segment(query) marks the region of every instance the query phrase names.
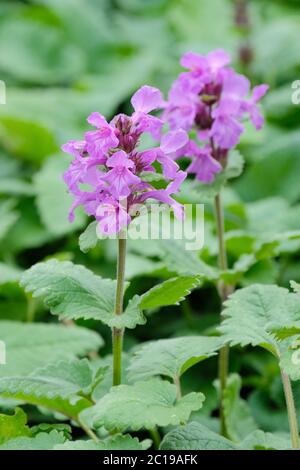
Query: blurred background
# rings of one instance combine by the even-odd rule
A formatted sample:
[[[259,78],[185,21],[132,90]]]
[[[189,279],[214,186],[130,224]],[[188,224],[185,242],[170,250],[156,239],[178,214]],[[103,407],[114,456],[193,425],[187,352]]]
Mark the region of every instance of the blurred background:
[[[6,83],[7,103],[0,106],[0,319],[56,321],[38,302],[34,304],[18,285],[18,279],[22,271],[38,261],[53,256],[84,264],[104,276],[114,277],[115,244],[107,240],[85,255],[79,251],[78,236],[87,224],[87,219],[79,212],[75,224],[68,224],[67,215],[71,203],[61,177],[70,160],[60,150],[61,144],[72,138],[79,138],[87,128],[86,117],[93,111],[98,111],[108,118],[121,111],[130,112],[130,96],[140,85],[145,84],[159,87],[166,94],[171,83],[180,71],[179,57],[189,49],[202,54],[221,47],[231,52],[234,66],[250,77],[253,84],[265,82],[270,84],[270,90],[263,104],[267,122],[264,130],[258,133],[249,128],[240,145],[240,150],[246,160],[245,172],[225,192],[227,240],[230,262],[234,263],[249,248],[249,233],[256,237],[300,228],[300,106],[292,103],[292,82],[300,78],[300,0],[23,0],[0,0],[0,79]],[[249,354],[234,358],[233,367],[245,375],[244,393],[255,418],[264,430],[288,429],[276,366],[272,359],[260,352]],[[197,290],[182,307],[167,308],[151,314],[148,325],[126,336],[126,349],[142,340],[195,332],[209,332],[217,320],[220,307],[215,286],[207,285]],[[248,270],[240,284],[246,285],[252,282],[276,283],[287,286],[290,279],[300,281],[299,242],[290,242],[280,256],[259,261]],[[143,292],[157,281],[170,275],[156,247],[150,243],[129,245],[127,277],[132,279],[131,292]],[[184,385],[188,389],[200,388],[205,392],[207,377],[215,378],[215,363],[208,361],[204,368],[187,374]],[[206,261],[217,263],[217,252],[211,205],[206,204],[207,243],[201,255]],[[203,418],[213,423],[213,412],[217,402],[216,395],[211,387]],[[91,322],[85,326],[98,329],[107,341],[109,351],[109,331]]]

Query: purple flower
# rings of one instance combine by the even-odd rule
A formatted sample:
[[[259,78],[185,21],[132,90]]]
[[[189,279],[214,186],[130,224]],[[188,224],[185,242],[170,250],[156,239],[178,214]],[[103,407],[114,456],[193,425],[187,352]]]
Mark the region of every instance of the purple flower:
[[[230,56],[222,48],[209,53],[205,56],[188,51],[181,59],[181,65],[190,70],[180,74],[171,87],[162,116],[163,120],[168,122],[171,130],[182,129],[189,131],[194,129],[200,142],[186,145],[182,148],[180,152],[176,152],[176,157],[185,155],[191,157],[193,161],[187,172],[196,173],[196,178],[206,183],[212,182],[216,174],[226,166],[228,151],[237,145],[244,130],[243,121],[248,118],[258,131],[265,122],[259,108],[258,103],[268,90],[268,85],[261,85],[254,88],[250,97],[250,83],[247,78],[228,67]],[[201,142],[204,147],[198,147]]]
[[[110,193],[117,198],[123,198],[128,196],[131,192],[131,186],[137,184],[141,181],[139,177],[133,174],[131,170],[134,168],[134,163],[123,150],[120,150],[107,159],[106,166],[111,169],[104,175],[102,179],[110,184]]]
[[[208,183],[214,181],[216,174],[222,170],[222,165],[212,156],[211,151],[211,147],[208,145],[202,148],[198,148],[196,143],[192,149],[191,148],[193,159],[190,165],[187,170],[190,173],[194,173],[199,181],[204,181]]]
[[[161,137],[162,120],[148,113],[164,105],[162,94],[158,89],[144,85],[133,95],[132,102],[134,109],[132,116],[121,114],[117,115],[108,123],[102,115],[96,112],[92,113],[88,118],[89,123],[97,129],[85,133],[85,139],[81,141],[70,141],[62,146],[62,150],[70,154],[74,157],[68,169],[64,175],[64,180],[74,198],[69,217],[72,222],[74,218],[74,211],[78,206],[82,206],[87,214],[93,216],[98,221],[101,232],[107,235],[118,232],[124,227],[128,225],[137,212],[133,210],[137,205],[143,204],[150,198],[167,204],[174,209],[176,215],[182,217],[183,209],[181,205],[173,199],[172,195],[178,191],[181,183],[186,176],[185,172],[180,171],[178,166],[173,157],[188,141],[188,136],[184,130],[171,131],[167,134]],[[160,163],[165,180],[170,183],[164,189],[156,190],[151,184],[142,179],[145,172],[156,172],[154,165],[156,161]],[[139,142],[143,133],[149,133],[160,141],[160,146],[143,151],[139,151]]]

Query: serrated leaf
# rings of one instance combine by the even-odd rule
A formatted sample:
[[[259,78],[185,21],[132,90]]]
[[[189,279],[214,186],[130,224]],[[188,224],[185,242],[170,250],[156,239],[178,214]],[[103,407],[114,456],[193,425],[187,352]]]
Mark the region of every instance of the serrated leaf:
[[[65,442],[64,434],[54,430],[49,433],[40,433],[33,437],[19,437],[15,439],[10,440],[0,446],[0,450],[14,450],[12,451],[21,450],[52,450],[55,445],[62,444]]]
[[[224,303],[225,307],[223,312],[224,318],[219,330],[224,334],[224,339],[234,345],[239,344],[243,346],[250,344],[253,346],[260,346],[279,356],[278,343],[272,331],[274,324],[284,326],[300,320],[300,303],[295,294],[291,294],[288,290],[274,285],[261,285],[257,284],[237,291]]]
[[[21,376],[5,377],[0,380],[0,393],[6,390],[4,385],[7,384],[7,391],[14,394],[14,390],[22,390],[27,395],[33,394],[37,397],[42,396],[48,398],[54,398],[59,397],[64,399],[72,397],[80,392],[87,393],[92,384],[93,376],[91,368],[87,359],[78,360],[78,359],[72,360],[62,360],[37,369],[26,377]]]
[[[69,261],[60,261],[53,259],[46,262],[37,264],[24,273],[21,279],[21,285],[25,288],[26,292],[32,292],[34,297],[42,297],[46,306],[49,308],[52,314],[57,315],[62,319],[93,319],[98,320],[111,327],[124,328],[133,328],[138,324],[143,324],[145,320],[138,305],[137,298],[132,298],[123,314],[118,316],[113,313],[115,300],[116,281],[101,278],[90,271],[83,266],[74,264]]]
[[[16,408],[14,415],[0,414],[0,445],[9,440],[16,438],[20,436],[31,436],[31,431],[27,424],[27,417],[25,412],[20,408]]]
[[[178,304],[180,302],[188,295],[190,294],[191,290],[199,285],[199,278],[195,277],[175,277],[167,280],[154,287],[141,296],[141,301],[140,305],[142,309],[148,309],[161,307],[165,306]]]
[[[246,437],[248,434],[257,429],[257,428],[246,401],[240,398],[241,382],[241,377],[237,374],[232,374],[228,377],[223,394],[223,404],[224,414],[228,436],[232,441],[237,442]]]
[[[159,340],[148,342],[143,344],[135,350],[128,369],[128,377],[130,381],[146,380],[150,377],[158,375],[169,377],[172,379],[178,378],[186,371],[195,364],[216,354],[216,351],[223,345],[223,340],[219,337],[191,336],[187,336],[178,338]]]
[[[56,445],[53,450],[92,450],[97,451],[102,450],[145,450],[149,448],[152,441],[146,440],[140,442],[137,437],[132,437],[128,434],[125,435],[118,435],[110,437],[102,441],[97,442],[97,443],[91,440],[83,441],[84,440],[72,441],[66,441],[64,444]]]
[[[83,266],[74,264],[68,261],[60,261],[53,259],[46,262],[37,264],[24,273],[21,279],[21,285],[25,288],[26,292],[32,292],[35,297],[42,297],[46,305],[50,309],[52,314],[58,315],[64,319],[91,318],[104,321],[105,323],[110,322],[114,307],[115,291],[116,285],[115,281],[104,279],[94,274]]]
[[[63,423],[40,423],[30,428],[31,433],[32,437],[36,436],[37,434],[44,433],[49,433],[55,430],[64,435],[65,439],[71,439],[72,437],[72,428],[70,425]]]
[[[79,245],[82,252],[85,253],[92,249],[97,245],[98,239],[96,231],[96,229],[98,222],[96,221],[92,221],[87,227],[84,231],[79,237]]]
[[[96,428],[103,426],[110,431],[117,430],[121,432],[125,431],[126,429],[136,431],[143,428],[151,429],[157,426],[164,426],[180,424],[187,421],[192,411],[200,409],[205,398],[203,394],[194,392],[184,396],[180,399],[176,401],[176,386],[168,382],[157,379],[153,379],[143,382],[138,382],[133,385],[120,385],[112,388],[108,394],[98,401],[96,405],[81,414],[81,419],[91,421]]]
[[[1,321],[0,338],[5,344],[6,348],[6,364],[0,366],[0,376],[22,375],[26,375],[34,371],[36,368],[52,362],[58,361],[63,357],[67,359],[73,358],[77,355],[83,355],[89,352],[98,350],[103,344],[102,338],[95,332],[82,327],[57,325],[53,324],[27,324],[10,321]]]
[[[196,422],[192,422],[184,426],[178,427],[166,434],[160,446],[160,450],[237,450],[237,446],[229,440],[212,431],[202,424]]]
[[[31,375],[27,377],[17,376],[0,378],[0,395],[5,398],[18,400],[33,405],[43,407],[55,412],[60,413],[71,419],[77,420],[80,412],[91,405],[91,402],[77,394],[70,391],[70,385],[66,386],[60,379],[56,379],[52,377],[43,377]]]

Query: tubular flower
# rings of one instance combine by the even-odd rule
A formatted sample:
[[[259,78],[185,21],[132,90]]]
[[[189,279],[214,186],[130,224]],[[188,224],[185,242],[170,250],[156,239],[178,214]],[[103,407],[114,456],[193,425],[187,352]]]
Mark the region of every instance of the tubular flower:
[[[244,131],[243,121],[248,118],[258,131],[263,125],[264,119],[257,104],[268,90],[268,86],[263,84],[253,88],[252,93],[249,80],[229,67],[230,56],[222,49],[213,51],[205,56],[190,52],[184,54],[181,60],[181,65],[189,70],[180,74],[170,89],[168,100],[164,107],[162,119],[168,122],[171,130],[182,128],[188,131],[195,129],[198,142],[190,140],[184,148],[176,156],[186,155],[192,158],[192,164],[188,167],[188,172],[195,173],[196,178],[206,183],[212,182],[217,174],[226,166],[228,152],[239,143],[241,135]]]
[[[69,191],[74,198],[69,217],[73,221],[75,208],[82,206],[87,214],[93,216],[98,221],[101,232],[107,235],[117,233],[123,228],[127,226],[135,215],[133,208],[149,199],[153,199],[167,204],[174,209],[176,217],[183,217],[183,207],[170,196],[178,191],[181,183],[186,178],[186,173],[180,170],[174,159],[175,154],[188,143],[187,133],[181,129],[172,130],[161,138],[161,131],[164,121],[148,113],[155,109],[163,107],[164,103],[162,95],[158,89],[148,86],[143,86],[133,96],[131,102],[135,112],[130,116],[120,114],[116,116],[108,123],[103,116],[96,112],[92,113],[86,121],[97,129],[85,133],[84,140],[78,141],[70,141],[62,146],[62,150],[72,155],[73,159],[63,177]],[[145,181],[145,172],[155,173],[154,162],[161,164],[163,176],[168,183],[165,189],[155,189],[149,182]],[[160,146],[142,151],[138,149],[141,135],[148,132],[154,139],[160,140]]]

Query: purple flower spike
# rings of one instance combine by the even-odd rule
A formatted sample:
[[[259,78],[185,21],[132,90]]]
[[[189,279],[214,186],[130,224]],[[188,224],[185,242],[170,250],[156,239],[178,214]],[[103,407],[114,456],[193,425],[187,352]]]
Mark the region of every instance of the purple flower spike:
[[[181,130],[171,131],[161,139],[162,120],[149,114],[152,110],[165,106],[161,92],[155,88],[144,85],[132,98],[134,113],[130,116],[122,114],[115,116],[109,124],[101,114],[94,112],[88,117],[88,123],[97,129],[85,133],[85,139],[81,141],[70,141],[62,146],[62,150],[71,154],[74,158],[64,176],[64,180],[74,198],[69,217],[71,222],[74,218],[74,211],[78,206],[82,206],[87,214],[94,217],[99,223],[99,227],[102,233],[108,235],[119,232],[122,228],[127,226],[135,215],[135,207],[150,198],[167,204],[174,209],[176,215],[182,217],[184,208],[171,197],[177,192],[182,181],[186,177],[186,173],[179,171],[179,167],[173,158],[175,153],[188,143],[188,137],[185,131]],[[156,161],[161,164],[164,176],[168,184],[165,190],[157,190],[149,183],[143,180],[143,173],[156,171],[152,164]],[[160,146],[143,151],[138,149],[140,138],[144,133],[148,133],[161,142]]]
[[[204,56],[193,52],[188,52],[181,58],[181,65],[189,70],[187,72],[181,73],[170,89],[169,96],[162,115],[163,120],[169,124],[171,130],[182,129],[189,131],[194,129],[200,142],[191,141],[176,153],[175,157],[190,156],[193,160],[187,171],[195,174],[197,179],[205,183],[211,183],[216,175],[226,166],[228,152],[238,144],[244,129],[243,123],[245,119],[249,119],[258,131],[263,126],[264,120],[259,108],[258,103],[268,90],[268,85],[260,85],[254,88],[250,97],[250,82],[246,77],[229,68],[230,57],[223,49],[218,49]]]

